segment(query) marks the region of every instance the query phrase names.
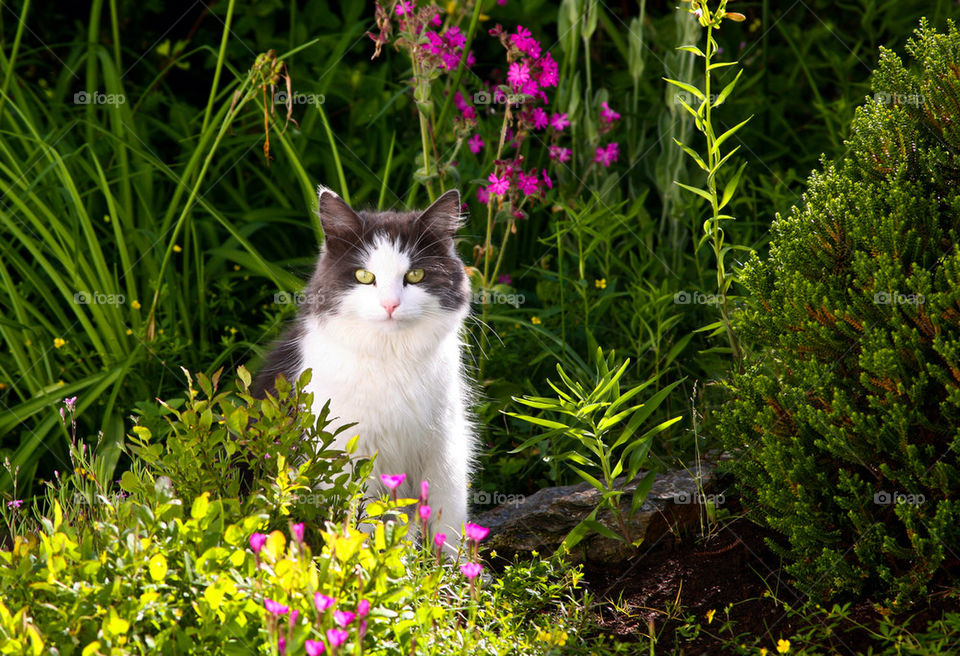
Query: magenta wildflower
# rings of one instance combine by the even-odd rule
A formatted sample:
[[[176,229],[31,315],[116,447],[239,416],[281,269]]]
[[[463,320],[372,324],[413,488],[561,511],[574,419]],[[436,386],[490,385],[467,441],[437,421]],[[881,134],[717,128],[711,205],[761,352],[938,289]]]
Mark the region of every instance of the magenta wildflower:
[[[538,130],[545,128],[549,125],[549,118],[545,111],[542,108],[538,107],[532,111],[533,122],[534,128]]]
[[[301,523],[293,524],[292,527],[292,534],[298,544],[303,542],[305,525],[302,521]]]
[[[476,111],[466,100],[460,91],[456,91],[454,98],[455,107],[462,113],[464,119],[470,121],[476,120],[477,116]]]
[[[547,173],[546,169],[542,169],[542,175],[545,186],[549,189],[553,189],[553,182]]]
[[[571,149],[558,146],[550,146],[549,151],[549,155],[550,159],[558,161],[562,163],[569,161],[572,153]]]
[[[270,599],[265,599],[264,604],[267,611],[271,614],[276,616],[285,615],[290,611],[289,607]]]
[[[509,83],[515,92],[522,92],[531,79],[529,67],[526,62],[515,62],[510,64],[507,77]]]
[[[15,499],[7,502],[7,508],[19,509],[23,503],[23,499]]]
[[[486,538],[490,529],[473,523],[467,523],[465,529],[467,538],[479,542]]]
[[[436,27],[439,27],[442,23],[442,21],[439,15],[440,14],[435,14],[431,19],[430,24]]]
[[[488,180],[491,184],[487,187],[487,191],[491,194],[498,196],[504,196],[508,190],[510,185],[508,177],[505,174],[502,178],[498,178],[495,173],[491,173],[488,178]]]
[[[554,130],[561,131],[570,124],[569,122],[567,113],[554,113],[550,118],[550,125]]]
[[[318,611],[322,613],[331,607],[336,603],[336,599],[323,594],[317,591],[314,596],[314,604]]]
[[[549,51],[538,61],[540,68],[540,72],[538,82],[542,87],[553,87],[557,86],[559,79],[559,69],[558,65]]]
[[[520,172],[518,176],[518,186],[521,192],[525,195],[531,195],[536,194],[539,190],[539,179],[535,172],[530,175]]]
[[[482,138],[479,134],[474,134],[468,141],[468,146],[472,153],[476,154],[480,153],[483,149],[485,144]]]
[[[611,109],[606,101],[601,102],[602,109],[601,112],[601,116],[607,123],[612,123],[620,119],[621,115],[615,111]]]
[[[296,624],[300,614],[299,610],[295,609],[291,611],[289,619],[289,626],[292,628]]]
[[[331,647],[335,649],[344,643],[347,639],[349,635],[347,631],[340,629],[329,629],[327,632],[327,637]]]
[[[436,547],[440,548],[445,544],[447,535],[443,533],[437,533],[434,537],[434,543]]]
[[[400,0],[395,9],[397,15],[400,16],[411,14],[413,13],[413,4],[412,0]]]
[[[430,518],[431,514],[431,506],[423,504],[419,506],[418,512],[421,520],[425,522]]]
[[[334,611],[334,622],[342,628],[344,628],[349,625],[356,617],[355,613],[347,611]]]
[[[363,620],[359,622],[358,631],[358,635],[361,641],[365,635],[367,631],[367,620]]]
[[[486,205],[489,201],[490,195],[486,187],[479,187],[477,191],[477,199],[479,203]]]
[[[280,655],[284,655],[286,651],[286,638],[282,635],[278,637],[278,652]]]
[[[422,480],[421,483],[421,491],[420,500],[424,502],[428,500],[429,496],[429,492],[430,486],[428,480]]]
[[[325,650],[325,646],[322,641],[306,640],[304,645],[307,656],[321,656]]]
[[[67,411],[71,413],[75,412],[76,407],[77,397],[76,396],[64,399],[63,402]]]
[[[250,546],[255,554],[259,554],[265,543],[267,539],[267,535],[260,533],[255,533],[250,536],[249,541]]]
[[[479,576],[483,568],[481,564],[472,562],[461,564],[460,569],[463,574],[468,580],[473,581],[478,576]]]
[[[458,26],[451,26],[444,34],[444,39],[452,48],[461,49],[466,45],[466,37],[462,32]]]
[[[393,475],[383,474],[381,476],[381,480],[386,487],[391,490],[396,490],[404,481],[406,477],[406,474],[401,474]]]
[[[357,617],[362,619],[368,615],[370,608],[370,603],[367,599],[363,599],[358,603],[356,613]]]
[[[505,274],[498,277],[498,284],[510,285],[512,282],[511,276],[509,274]]]
[[[530,31],[522,26],[518,25],[516,34],[510,35],[510,41],[517,49],[535,59],[540,56],[541,46],[539,42],[533,38]]]
[[[597,147],[595,155],[594,162],[598,163],[605,167],[609,167],[614,162],[618,161],[619,151],[619,146],[617,142],[613,142],[604,147]]]

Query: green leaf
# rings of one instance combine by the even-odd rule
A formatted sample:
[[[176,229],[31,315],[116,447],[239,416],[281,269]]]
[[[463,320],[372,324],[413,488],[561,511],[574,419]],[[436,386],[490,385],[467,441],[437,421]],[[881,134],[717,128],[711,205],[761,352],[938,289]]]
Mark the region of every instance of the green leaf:
[[[734,80],[724,88],[718,96],[713,105],[713,107],[717,107],[723,104],[723,103],[733,90],[743,73],[743,68],[737,74]]]
[[[674,138],[675,143],[683,149],[698,165],[702,170],[707,171],[709,170],[707,166],[703,161],[699,154],[691,148],[685,145],[681,142],[678,139]]]
[[[209,492],[204,492],[193,501],[191,512],[191,517],[198,520],[203,518],[206,516],[209,506]]]
[[[675,184],[682,188],[695,194],[707,200],[712,205],[713,201],[713,197],[708,192],[701,189],[697,188],[675,181],[674,185]]]
[[[719,152],[719,149],[722,144],[753,118],[752,114],[751,116],[727,131],[716,140],[713,147],[715,152]]]
[[[667,82],[691,94],[695,97],[702,101],[705,101],[705,97],[702,91],[692,85],[679,81],[667,78],[662,78]]]
[[[704,59],[706,56],[697,46],[691,45],[684,45],[676,48],[677,50],[689,52],[694,54]]]
[[[570,465],[570,468],[574,471],[585,481],[599,491],[605,490],[606,486],[597,479],[576,466]]]
[[[739,184],[747,162],[743,162],[735,175],[727,184],[724,189],[721,201],[719,208],[721,209],[729,203],[733,196]]]
[[[157,553],[149,560],[149,572],[150,576],[154,581],[159,582],[164,580],[168,569],[167,561],[164,555]]]

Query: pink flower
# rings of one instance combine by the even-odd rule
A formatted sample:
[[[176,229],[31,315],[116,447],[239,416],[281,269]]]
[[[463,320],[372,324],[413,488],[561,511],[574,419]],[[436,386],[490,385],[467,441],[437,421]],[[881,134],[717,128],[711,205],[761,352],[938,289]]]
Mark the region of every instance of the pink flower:
[[[454,102],[456,107],[462,114],[465,120],[471,121],[476,120],[477,116],[475,109],[467,102],[460,91],[456,91],[454,98]]]
[[[273,615],[279,616],[287,614],[290,610],[288,606],[283,605],[271,599],[265,599],[264,604],[267,611]]]
[[[428,505],[421,505],[418,510],[419,515],[422,521],[426,521],[430,518],[431,514],[431,507]]]
[[[484,527],[473,523],[467,523],[465,529],[467,538],[478,542],[486,538],[489,533],[489,528]]]
[[[413,4],[412,0],[400,0],[395,9],[397,15],[401,16],[409,14],[412,14],[413,10],[412,6]]]
[[[462,49],[466,44],[466,38],[461,31],[459,27],[455,26],[451,26],[444,34],[444,38],[451,47],[458,49]]]
[[[292,525],[292,534],[295,539],[297,543],[302,543],[303,539],[305,526],[303,522],[295,524]]]
[[[421,483],[421,493],[420,497],[421,501],[427,501],[429,497],[429,490],[430,486],[428,480],[422,480]]]
[[[538,80],[540,86],[547,87],[552,87],[557,86],[559,79],[559,66],[548,51],[538,62],[540,66],[540,74]]]
[[[361,641],[365,635],[367,631],[367,620],[363,620],[359,622],[358,635]]]
[[[538,130],[546,127],[549,123],[549,118],[542,108],[538,107],[533,110],[533,122],[534,128]]]
[[[486,205],[489,201],[490,195],[486,187],[479,187],[477,191],[477,198],[480,203]]]
[[[284,655],[286,651],[286,638],[282,635],[278,637],[278,652],[280,655]]]
[[[320,656],[324,653],[325,649],[324,643],[320,641],[306,640],[304,645],[307,656]]]
[[[479,576],[482,570],[482,565],[478,563],[469,562],[461,565],[460,570],[468,580],[472,580]]]
[[[554,113],[550,118],[550,125],[554,130],[561,131],[570,124],[569,122],[567,113]]]
[[[535,59],[540,56],[541,46],[539,42],[531,36],[531,32],[522,26],[518,26],[516,34],[510,36],[510,41],[517,49]]]
[[[609,107],[607,102],[603,101],[601,104],[602,108],[601,112],[601,116],[607,123],[612,123],[620,119],[621,115]]]
[[[521,192],[525,195],[532,195],[537,193],[539,189],[539,179],[536,173],[530,175],[520,172],[518,176],[518,186]]]
[[[432,18],[430,22],[433,26],[438,27],[442,24],[442,21],[439,15],[440,14],[435,14]]]
[[[347,631],[339,629],[329,629],[327,632],[327,638],[332,648],[336,648],[343,644],[347,639],[349,635]]]
[[[401,474],[393,475],[383,474],[381,476],[381,480],[386,487],[391,490],[396,490],[404,481],[406,477],[406,474]]]
[[[23,505],[23,499],[15,499],[7,502],[7,508],[18,509]]]
[[[546,169],[542,169],[542,175],[545,186],[549,189],[553,189],[553,183],[551,179],[548,175]]]
[[[437,548],[441,548],[445,544],[447,535],[443,533],[437,533],[434,537],[434,543]]]
[[[75,397],[66,398],[63,400],[66,410],[71,413],[75,412],[76,406],[77,396],[73,396]]]
[[[254,553],[259,554],[265,543],[267,539],[267,535],[260,533],[255,533],[250,536],[249,541],[250,546]]]
[[[318,612],[324,612],[336,603],[336,599],[325,595],[317,591],[314,596],[314,602]]]
[[[480,153],[483,149],[485,144],[482,138],[479,134],[474,134],[468,141],[468,146],[472,153],[476,154]]]
[[[498,283],[500,284],[509,285],[513,282],[509,274],[505,274],[498,277]]]
[[[292,628],[296,624],[300,614],[299,610],[295,609],[291,611],[289,619],[289,626]]]
[[[557,146],[550,146],[549,151],[549,155],[550,159],[558,161],[562,163],[569,161],[572,153],[571,149]]]
[[[345,628],[347,626],[353,621],[356,616],[355,613],[347,611],[334,611],[334,620],[341,628]]]
[[[619,147],[617,142],[611,142],[606,148],[602,147],[598,147],[596,150],[594,162],[598,163],[605,167],[609,167],[614,162],[618,161],[619,151]]]
[[[526,62],[515,62],[510,64],[507,77],[508,81],[515,92],[521,91],[527,84],[531,80],[529,67]]]
[[[356,614],[361,619],[367,616],[369,612],[370,607],[370,603],[367,599],[362,599],[358,604]]]
[[[488,178],[488,180],[491,184],[487,187],[487,191],[491,194],[498,196],[503,196],[509,189],[509,179],[505,174],[502,178],[498,178],[495,173],[491,173]]]

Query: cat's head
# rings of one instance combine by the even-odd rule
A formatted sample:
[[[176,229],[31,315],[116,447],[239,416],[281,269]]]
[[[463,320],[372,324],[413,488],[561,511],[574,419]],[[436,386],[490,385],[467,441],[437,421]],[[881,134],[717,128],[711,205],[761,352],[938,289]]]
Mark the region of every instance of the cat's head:
[[[360,327],[390,333],[422,329],[428,326],[459,327],[469,308],[470,288],[463,264],[455,252],[454,237],[460,223],[460,199],[458,191],[449,190],[425,210],[404,212],[355,211],[331,190],[321,186],[318,192],[318,211],[325,237],[317,268],[308,288],[309,310],[314,315],[336,317],[343,322]]]

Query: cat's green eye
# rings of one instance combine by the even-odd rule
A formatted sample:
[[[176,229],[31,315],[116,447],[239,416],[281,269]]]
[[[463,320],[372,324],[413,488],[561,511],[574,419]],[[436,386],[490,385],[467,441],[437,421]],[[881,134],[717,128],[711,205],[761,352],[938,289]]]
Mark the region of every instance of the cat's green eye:
[[[365,284],[372,284],[375,280],[375,275],[371,272],[367,270],[363,269],[357,269],[355,273],[356,278],[360,283]]]
[[[423,280],[425,273],[423,269],[414,269],[409,271],[405,274],[405,278],[407,282],[412,283],[417,283]]]

